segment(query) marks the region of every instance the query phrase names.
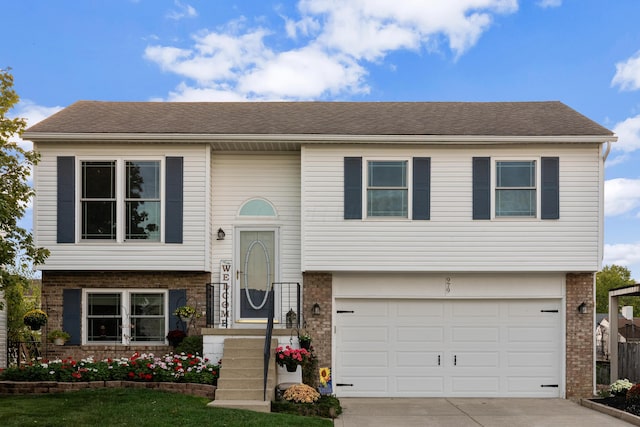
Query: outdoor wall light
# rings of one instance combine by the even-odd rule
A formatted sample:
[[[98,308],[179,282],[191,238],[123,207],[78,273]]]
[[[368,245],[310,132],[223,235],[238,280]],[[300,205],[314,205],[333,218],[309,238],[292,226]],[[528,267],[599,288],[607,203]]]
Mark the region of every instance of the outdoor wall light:
[[[217,232],[217,240],[224,240],[226,235],[222,228],[219,228]]]
[[[319,316],[321,311],[320,305],[316,302],[312,307],[312,315],[315,316]]]
[[[582,302],[577,308],[578,313],[582,314],[586,314],[587,312],[587,306],[585,302]]]

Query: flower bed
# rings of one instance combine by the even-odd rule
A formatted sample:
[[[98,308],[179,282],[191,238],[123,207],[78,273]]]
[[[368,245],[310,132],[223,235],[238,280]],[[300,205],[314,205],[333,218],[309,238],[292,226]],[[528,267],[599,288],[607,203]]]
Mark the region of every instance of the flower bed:
[[[219,374],[219,366],[210,364],[207,359],[202,359],[196,355],[188,354],[168,354],[158,358],[152,354],[142,354],[136,353],[129,358],[111,359],[96,361],[91,358],[83,359],[78,361],[71,359],[41,360],[16,367],[10,367],[0,372],[0,380],[17,381],[45,381],[68,382],[106,381],[172,382],[177,383],[194,383],[216,385]]]

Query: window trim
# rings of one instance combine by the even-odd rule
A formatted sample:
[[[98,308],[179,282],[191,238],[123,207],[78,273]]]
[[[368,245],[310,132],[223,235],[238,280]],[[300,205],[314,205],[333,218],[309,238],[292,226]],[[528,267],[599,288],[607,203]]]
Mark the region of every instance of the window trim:
[[[542,207],[541,204],[541,180],[542,176],[541,165],[541,156],[509,156],[507,157],[491,157],[490,181],[491,183],[490,199],[491,213],[491,220],[510,221],[540,220]],[[536,209],[535,216],[497,216],[496,213],[497,208],[496,204],[497,178],[497,166],[498,162],[532,162],[533,160],[535,167],[535,177]]]
[[[361,196],[362,204],[362,220],[383,221],[409,221],[413,220],[413,157],[409,156],[395,157],[391,156],[377,157],[363,157],[362,178],[362,192]],[[406,162],[406,167],[405,174],[406,187],[401,188],[407,192],[407,216],[368,216],[368,207],[369,173],[369,166],[371,162]],[[399,187],[392,187],[395,189],[399,189]]]
[[[145,345],[154,346],[165,345],[168,343],[166,336],[169,330],[169,325],[171,314],[169,311],[169,290],[165,289],[143,288],[144,289],[132,288],[123,289],[121,288],[86,288],[82,289],[81,310],[81,325],[82,345],[102,345],[106,346],[113,345]],[[132,294],[163,294],[164,316],[164,324],[165,338],[161,341],[132,341],[129,336],[123,332],[121,342],[115,341],[106,341],[104,342],[88,340],[88,298],[89,294],[101,294],[110,294],[117,293],[121,294],[122,317],[123,330],[125,325],[131,325],[131,315],[128,313]],[[125,316],[129,318],[125,320]]]
[[[75,184],[76,216],[78,220],[75,226],[76,242],[82,244],[119,244],[123,243],[132,244],[152,244],[165,243],[166,219],[166,156],[147,156],[77,156],[76,161],[76,167],[77,171]],[[159,161],[160,197],[159,201],[160,207],[160,240],[135,239],[126,239],[126,212],[127,200],[126,196],[127,174],[126,165],[128,161],[132,162],[151,161]],[[83,163],[94,161],[115,161],[116,195],[116,239],[82,239],[83,218],[82,213],[82,195]]]

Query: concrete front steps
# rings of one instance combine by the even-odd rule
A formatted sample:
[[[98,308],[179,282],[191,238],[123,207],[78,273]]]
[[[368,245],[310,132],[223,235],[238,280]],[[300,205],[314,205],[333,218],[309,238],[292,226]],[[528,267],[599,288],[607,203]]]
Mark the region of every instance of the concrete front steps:
[[[222,365],[217,385],[215,400],[208,404],[209,406],[251,410],[261,412],[271,412],[271,402],[274,398],[276,381],[276,373],[275,362],[272,355],[269,364],[266,399],[264,400],[263,378],[264,354],[264,339],[256,338],[227,338],[224,342]],[[277,339],[271,339],[271,354],[278,345]]]

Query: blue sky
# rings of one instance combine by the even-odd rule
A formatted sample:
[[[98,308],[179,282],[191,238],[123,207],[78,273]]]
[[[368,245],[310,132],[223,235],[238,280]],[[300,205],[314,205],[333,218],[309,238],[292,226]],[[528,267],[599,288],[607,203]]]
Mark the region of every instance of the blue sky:
[[[397,101],[520,101],[559,100],[615,132],[619,137],[607,161],[605,191],[605,264],[626,265],[640,281],[640,44],[640,0],[310,0],[288,1],[250,0],[47,0],[3,1],[0,52],[0,68],[11,67],[21,102],[12,113],[34,123],[77,100],[156,101],[284,100]]]

